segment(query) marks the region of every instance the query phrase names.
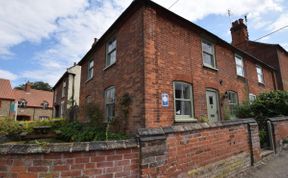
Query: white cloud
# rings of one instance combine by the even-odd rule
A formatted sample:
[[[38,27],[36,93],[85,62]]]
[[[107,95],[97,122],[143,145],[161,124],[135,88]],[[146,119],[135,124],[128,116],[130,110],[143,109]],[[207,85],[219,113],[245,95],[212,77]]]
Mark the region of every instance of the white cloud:
[[[1,70],[0,68],[0,78],[12,80],[16,80],[17,79],[17,75],[10,72],[11,71]]]
[[[282,14],[277,18],[275,22],[274,22],[269,26],[269,30],[273,31],[276,30],[277,30],[283,27],[288,25],[288,13],[284,13]],[[288,30],[288,28],[287,26],[284,30],[283,28],[283,32],[285,30]]]
[[[11,0],[7,1],[0,1],[0,55],[11,55],[9,48],[21,43],[25,41],[36,42],[40,42],[44,38],[48,38],[51,33],[57,29],[57,25],[54,23],[58,18],[65,17],[72,15],[76,13],[81,9],[87,6],[86,0],[59,0],[55,1],[51,0],[40,0],[42,1],[28,0],[23,1],[15,0]]]

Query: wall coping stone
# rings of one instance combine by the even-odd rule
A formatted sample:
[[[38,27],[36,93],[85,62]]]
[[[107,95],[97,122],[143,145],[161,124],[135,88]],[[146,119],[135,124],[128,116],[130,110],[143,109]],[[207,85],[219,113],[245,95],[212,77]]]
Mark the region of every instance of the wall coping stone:
[[[274,122],[284,121],[288,121],[288,116],[280,116],[278,117],[268,118],[269,121]]]
[[[127,139],[129,140],[109,141],[104,141],[88,142],[84,142],[62,143],[48,143],[47,145],[31,144],[1,144],[0,147],[0,155],[9,154],[29,154],[50,153],[72,152],[78,152],[99,151],[120,149],[135,148],[140,146],[136,140],[137,139]]]
[[[241,119],[226,121],[217,122],[209,123],[187,123],[183,124],[183,123],[175,125],[169,127],[157,128],[144,128],[138,129],[138,137],[140,137],[140,140],[145,140],[145,137],[153,136],[157,136],[155,138],[157,141],[159,138],[162,139],[161,135],[164,136],[168,134],[180,132],[188,132],[198,130],[215,128],[220,127],[224,127],[236,125],[247,124],[257,124],[254,118],[247,118],[245,119]],[[151,140],[151,139],[152,138],[148,139]]]

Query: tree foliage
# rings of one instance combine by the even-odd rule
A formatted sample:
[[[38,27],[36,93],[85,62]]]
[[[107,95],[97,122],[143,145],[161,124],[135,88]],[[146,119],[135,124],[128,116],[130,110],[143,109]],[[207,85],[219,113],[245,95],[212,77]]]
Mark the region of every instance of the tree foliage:
[[[42,81],[37,81],[35,82],[30,82],[31,84],[31,88],[34,89],[40,90],[51,91],[52,89],[53,88],[49,85],[50,84]],[[25,85],[27,84],[22,84],[14,88],[23,90],[25,89]]]

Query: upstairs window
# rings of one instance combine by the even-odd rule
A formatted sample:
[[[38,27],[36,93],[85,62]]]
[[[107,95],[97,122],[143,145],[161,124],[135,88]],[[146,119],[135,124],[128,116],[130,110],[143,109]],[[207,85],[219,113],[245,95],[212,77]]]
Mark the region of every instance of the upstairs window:
[[[230,115],[233,117],[235,117],[236,113],[236,111],[238,104],[238,96],[236,92],[232,91],[228,91],[228,100]]]
[[[212,43],[202,40],[202,54],[204,67],[205,66],[212,68],[216,68],[216,65],[214,51],[214,45]]]
[[[114,38],[107,43],[106,52],[106,67],[107,67],[115,63],[116,61],[116,52],[117,42],[115,38]]]
[[[88,71],[87,80],[89,80],[93,77],[94,69],[94,60],[90,60],[88,64]]]
[[[176,121],[187,120],[193,120],[193,108],[192,91],[192,87],[190,84],[182,82],[174,82],[174,99],[175,115],[176,113],[175,119]]]
[[[105,111],[106,121],[112,121],[115,116],[115,87],[112,86],[105,90]]]
[[[24,99],[22,99],[18,101],[18,107],[21,108],[25,108],[27,105],[27,101]]]
[[[243,77],[244,77],[244,67],[243,58],[237,55],[235,55],[236,70],[237,75]]]
[[[48,109],[49,105],[50,104],[46,101],[45,100],[42,104],[41,102],[41,106],[44,108],[42,109]]]
[[[62,97],[65,97],[65,94],[66,90],[65,92],[66,88],[66,81],[63,82],[62,91]]]
[[[260,83],[264,84],[263,70],[262,67],[258,66],[256,66],[257,76],[259,84]]]

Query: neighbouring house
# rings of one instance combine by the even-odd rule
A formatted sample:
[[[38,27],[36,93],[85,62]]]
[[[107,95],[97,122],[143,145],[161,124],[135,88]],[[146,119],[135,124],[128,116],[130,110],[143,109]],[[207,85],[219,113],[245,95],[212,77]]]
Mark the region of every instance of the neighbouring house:
[[[17,89],[13,89],[14,96],[15,102],[19,103],[18,104],[18,108],[16,114],[16,118],[18,121],[27,120],[41,120],[48,119],[52,117],[52,110],[53,92],[41,90],[31,89],[31,85],[28,81],[25,86],[24,90]]]
[[[288,52],[282,47],[278,44],[274,44],[264,43],[254,41],[250,41],[249,38],[247,27],[242,18],[232,23],[231,31],[232,39],[232,45],[246,51],[264,62],[269,65],[275,68],[276,70],[275,75],[276,73],[276,80],[278,88],[278,89],[283,90],[288,90]]]
[[[80,84],[81,66],[75,64],[71,67],[67,69],[67,70],[57,82],[54,86],[53,89],[53,117],[58,117],[67,118],[69,113],[69,109],[74,106],[78,106],[79,104]],[[73,116],[75,115],[71,116],[69,117],[75,117]]]
[[[13,111],[14,101],[14,97],[11,85],[9,80],[0,78],[0,117],[13,117],[14,113]]]
[[[120,124],[124,124],[126,133],[136,133],[138,128],[148,127],[164,127],[179,123],[194,122],[204,119],[215,121],[234,118],[235,108],[239,103],[253,99],[260,93],[277,89],[274,79],[275,69],[254,56],[235,47],[208,31],[181,17],[149,0],[135,0],[131,4],[92,47],[79,63],[81,67],[80,106],[90,103],[96,103],[105,116],[104,122],[115,119]],[[132,101],[128,108],[129,114],[124,118],[122,111],[123,105],[122,99],[128,95]],[[80,112],[80,119],[85,120],[85,113]]]

